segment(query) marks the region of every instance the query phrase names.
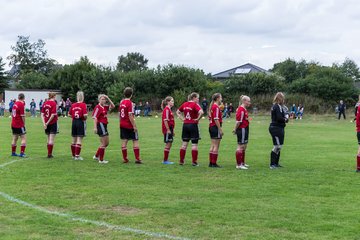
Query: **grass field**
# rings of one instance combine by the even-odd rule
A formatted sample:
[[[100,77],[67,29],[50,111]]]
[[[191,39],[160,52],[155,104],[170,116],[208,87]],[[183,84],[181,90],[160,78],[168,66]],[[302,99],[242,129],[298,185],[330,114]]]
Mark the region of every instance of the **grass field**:
[[[199,145],[199,167],[191,167],[191,152],[187,152],[186,165],[162,165],[163,145],[159,118],[137,118],[140,137],[141,156],[144,161],[144,165],[135,165],[131,144],[128,152],[131,164],[121,164],[121,151],[117,117],[112,117],[109,124],[110,144],[105,156],[109,164],[99,164],[91,159],[99,143],[98,137],[89,131],[88,136],[84,139],[82,154],[84,161],[71,160],[70,143],[70,119],[59,119],[60,133],[55,140],[54,159],[48,160],[46,156],[46,138],[41,127],[41,118],[27,118],[27,160],[10,156],[10,118],[0,118],[0,239],[360,239],[360,174],[355,173],[355,156],[358,148],[354,125],[347,120],[337,121],[334,116],[318,116],[312,115],[301,121],[292,121],[286,128],[285,144],[281,156],[282,169],[270,170],[268,166],[272,142],[268,132],[269,116],[253,116],[250,129],[250,141],[247,153],[247,162],[251,167],[246,171],[235,169],[235,158],[236,138],[231,133],[234,123],[233,119],[224,121],[225,134],[220,148],[219,163],[224,168],[216,169],[208,167],[209,138],[206,121],[201,122],[202,139]],[[169,159],[178,162],[181,123],[177,121],[175,141]],[[92,130],[92,121],[88,122],[88,130]]]

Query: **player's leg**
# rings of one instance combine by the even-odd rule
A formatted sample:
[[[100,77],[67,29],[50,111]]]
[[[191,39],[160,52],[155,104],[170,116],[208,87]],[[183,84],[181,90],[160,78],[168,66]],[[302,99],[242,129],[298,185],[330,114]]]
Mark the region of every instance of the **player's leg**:
[[[13,134],[11,145],[11,150],[12,154],[10,155],[15,156],[19,156],[16,154],[17,142],[19,135],[17,134]]]
[[[18,156],[22,157],[26,157],[25,153],[26,145],[26,134],[22,134],[21,136],[20,134],[21,144],[20,155]]]

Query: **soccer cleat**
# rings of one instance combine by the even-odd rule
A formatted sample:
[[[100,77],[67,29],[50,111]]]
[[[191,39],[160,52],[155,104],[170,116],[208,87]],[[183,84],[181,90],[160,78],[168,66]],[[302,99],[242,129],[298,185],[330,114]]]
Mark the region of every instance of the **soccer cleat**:
[[[360,169],[357,169],[356,172],[360,172]]]
[[[247,164],[243,164],[244,166],[248,168],[249,167],[251,166]]]
[[[274,165],[278,168],[281,167],[279,168],[284,167],[282,165],[278,164]]]
[[[243,165],[238,165],[237,164],[236,169],[245,170],[249,169],[245,166]]]
[[[136,159],[135,164],[141,164],[144,163],[140,160],[137,160]]]
[[[78,157],[74,157],[74,160],[83,160],[83,158],[79,156]]]
[[[50,158],[48,159],[55,157],[52,155],[48,155],[47,158]]]
[[[216,168],[222,168],[220,165],[216,164],[209,164],[209,167]]]
[[[270,165],[270,169],[276,169],[278,167],[275,165]]]
[[[16,157],[20,155],[17,155],[19,154],[13,153],[10,155],[15,157],[16,155]]]
[[[20,153],[18,156],[22,158],[27,158],[27,157],[24,153]]]
[[[192,166],[197,167],[200,165],[196,162],[194,162],[193,161]]]
[[[184,164],[184,162],[179,162],[179,165],[183,166]]]
[[[99,158],[94,155],[93,158],[93,160],[97,160],[98,162]]]
[[[175,163],[174,162],[168,161],[163,161],[162,163],[166,165],[170,165]]]
[[[101,164],[107,164],[108,162],[109,161],[103,160],[101,161],[100,159],[99,162]]]
[[[124,159],[123,162],[124,163],[128,163],[130,161],[128,159]]]

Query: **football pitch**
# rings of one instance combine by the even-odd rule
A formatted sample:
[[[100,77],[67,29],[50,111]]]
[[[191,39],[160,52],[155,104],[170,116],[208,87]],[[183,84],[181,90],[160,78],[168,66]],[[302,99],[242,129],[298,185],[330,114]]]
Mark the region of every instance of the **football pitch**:
[[[223,125],[225,135],[221,143],[218,162],[223,168],[208,168],[208,155],[210,143],[207,119],[200,122],[202,139],[199,143],[199,167],[191,167],[191,149],[187,150],[185,166],[178,166],[182,122],[177,121],[175,129],[176,134],[169,160],[176,161],[174,165],[161,165],[164,146],[160,118],[136,118],[140,139],[140,152],[144,165],[135,165],[131,141],[128,146],[129,164],[122,164],[121,148],[118,119],[114,114],[109,120],[110,144],[105,153],[108,164],[100,164],[92,159],[100,141],[93,131],[93,121],[88,119],[88,132],[83,144],[82,153],[83,161],[74,161],[71,157],[70,145],[71,118],[59,118],[60,134],[55,138],[54,159],[47,159],[46,140],[40,118],[26,118],[27,140],[26,159],[10,157],[11,143],[10,118],[0,118],[0,239],[7,239],[360,239],[360,174],[355,172],[355,158],[358,147],[354,123],[349,120],[336,120],[334,116],[306,116],[304,120],[291,121],[285,129],[285,141],[280,162],[285,168],[269,170],[269,155],[272,148],[272,141],[268,132],[269,116],[253,116],[250,125],[250,137],[246,158],[249,170],[235,170],[236,137],[231,133],[234,126],[234,119],[225,119]]]

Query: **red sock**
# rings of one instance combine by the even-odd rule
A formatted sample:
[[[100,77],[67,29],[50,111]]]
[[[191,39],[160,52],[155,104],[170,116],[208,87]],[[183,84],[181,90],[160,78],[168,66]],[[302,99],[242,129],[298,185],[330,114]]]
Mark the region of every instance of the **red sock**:
[[[127,149],[128,148],[124,147],[122,149],[123,160],[127,160]]]
[[[140,158],[140,149],[138,148],[133,148],[134,153],[136,160],[138,160],[139,162]]]
[[[213,164],[213,153],[211,152],[209,152],[209,163],[212,164]]]
[[[217,164],[218,153],[213,153],[213,164]]]
[[[357,155],[357,170],[360,170],[360,155]]]
[[[193,149],[192,152],[192,163],[197,163],[198,157],[198,150]]]
[[[169,155],[170,149],[165,147],[164,150],[164,161],[168,161],[168,157]]]
[[[186,157],[186,149],[182,149],[181,147],[180,152],[180,163],[184,163],[185,155]]]
[[[95,153],[95,157],[97,157],[98,158],[100,154],[100,150],[101,152],[100,148],[100,146],[97,150],[96,155]]]
[[[76,144],[71,144],[71,148],[72,156],[75,157],[75,150]]]
[[[243,156],[244,156],[242,151],[237,150],[236,153],[236,157],[237,165],[239,165],[243,164]]]
[[[47,144],[48,154],[48,156],[52,155],[53,148],[53,144]]]
[[[26,146],[27,145],[21,145],[21,154],[24,154]]]
[[[12,153],[16,153],[16,150],[17,146],[13,144],[11,147],[12,149]]]
[[[76,146],[75,144],[75,156],[80,156],[81,148],[81,144],[77,144]]]
[[[105,153],[105,148],[101,148],[103,147],[99,148],[100,152],[99,150],[99,160],[102,161],[103,161]]]

